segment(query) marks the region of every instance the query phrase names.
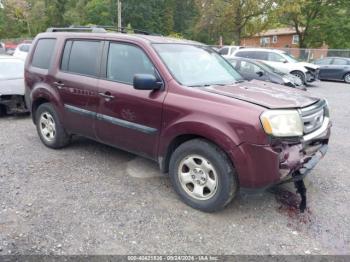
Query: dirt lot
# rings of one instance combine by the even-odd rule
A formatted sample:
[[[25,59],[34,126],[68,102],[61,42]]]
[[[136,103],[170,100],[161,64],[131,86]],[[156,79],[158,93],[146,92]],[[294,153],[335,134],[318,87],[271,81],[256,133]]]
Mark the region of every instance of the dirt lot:
[[[70,147],[56,151],[43,146],[29,117],[7,117],[0,120],[0,254],[184,254],[350,254],[350,134],[350,85],[332,82],[321,82],[310,88],[309,92],[328,99],[334,124],[332,137],[328,154],[307,179],[309,209],[302,215],[295,211],[293,195],[290,201],[283,201],[289,190],[295,191],[292,186],[280,189],[279,194],[268,192],[257,195],[242,194],[225,210],[215,214],[207,214],[194,210],[182,203],[172,189],[168,178],[160,174],[156,165],[136,156],[78,137]]]

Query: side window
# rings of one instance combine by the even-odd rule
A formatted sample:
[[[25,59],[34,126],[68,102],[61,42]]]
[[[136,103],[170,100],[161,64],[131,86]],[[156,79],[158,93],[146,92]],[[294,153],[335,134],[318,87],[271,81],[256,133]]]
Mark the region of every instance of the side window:
[[[254,52],[244,51],[239,51],[241,52],[238,52],[234,55],[238,57],[248,58],[252,58],[252,53]]]
[[[107,79],[113,81],[131,84],[133,83],[133,79],[135,74],[150,74],[155,75],[155,69],[152,63],[143,51],[138,47],[131,45],[127,44],[111,43],[109,48],[107,68]]]
[[[276,53],[269,52],[268,55],[268,61],[279,62],[284,62],[285,60],[282,56]]]
[[[326,59],[320,59],[315,61],[315,64],[320,65],[327,65],[331,64],[332,59],[328,58],[324,58]]]
[[[56,39],[40,39],[37,44],[33,55],[32,64],[33,67],[37,67],[43,69],[48,69],[51,63],[51,62],[53,55],[56,42]]]
[[[25,52],[29,52],[30,46],[28,45],[21,45],[19,48],[20,51]]]
[[[267,60],[268,58],[268,53],[266,52],[261,51],[257,51],[255,52],[254,53],[254,57],[251,57],[258,60]]]
[[[98,65],[97,66],[98,61],[98,57],[100,46],[100,41],[86,40],[79,40],[75,41],[67,41],[65,47],[64,52],[62,57],[61,68],[64,71],[70,72],[83,75],[92,76],[96,76],[98,75],[97,71]]]
[[[229,60],[229,61],[232,65],[233,67],[237,69],[238,67],[238,61],[236,60]]]
[[[337,65],[347,65],[347,61],[344,59],[338,59],[336,58],[334,59],[332,64]]]
[[[242,70],[239,70],[243,73],[250,74],[255,74],[263,70],[260,69],[260,68],[252,63],[245,61],[241,61],[240,69]]]
[[[228,47],[224,47],[220,49],[219,52],[221,55],[227,55],[229,51],[229,48]]]

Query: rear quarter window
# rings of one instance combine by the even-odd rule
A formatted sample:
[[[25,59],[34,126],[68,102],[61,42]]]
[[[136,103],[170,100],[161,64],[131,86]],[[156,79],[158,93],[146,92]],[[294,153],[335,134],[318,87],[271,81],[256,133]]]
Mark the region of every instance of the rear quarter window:
[[[39,39],[37,43],[33,56],[32,61],[32,66],[35,67],[43,69],[49,69],[53,55],[56,42],[56,39]]]

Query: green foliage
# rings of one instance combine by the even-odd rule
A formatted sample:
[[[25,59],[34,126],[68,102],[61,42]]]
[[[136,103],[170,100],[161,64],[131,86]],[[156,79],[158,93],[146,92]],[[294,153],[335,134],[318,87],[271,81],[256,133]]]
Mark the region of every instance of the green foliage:
[[[218,44],[218,39],[222,36],[225,44],[239,44],[241,36],[250,36],[268,28],[289,26],[293,27],[298,31],[301,47],[319,47],[325,43],[334,48],[350,48],[350,9],[349,0],[122,0],[122,25],[132,28],[146,30],[164,35],[187,38],[211,44]],[[117,25],[117,0],[0,0],[0,38],[11,38],[33,36],[51,26],[87,25]]]
[[[350,39],[350,15],[349,17],[350,8],[348,0],[280,0],[275,14],[277,18],[275,20],[281,24],[291,26],[297,31],[300,40],[299,45],[301,48],[310,47],[321,47],[324,43],[333,48],[344,48],[349,47]]]

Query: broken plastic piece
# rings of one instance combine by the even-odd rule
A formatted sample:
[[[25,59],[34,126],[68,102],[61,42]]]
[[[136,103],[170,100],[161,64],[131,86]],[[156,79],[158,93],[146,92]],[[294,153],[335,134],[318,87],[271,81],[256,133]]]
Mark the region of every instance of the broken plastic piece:
[[[306,188],[303,180],[297,180],[299,181],[295,181],[294,183],[297,190],[297,193],[299,193],[301,197],[301,201],[299,207],[301,213],[303,213],[305,211],[306,207]]]

